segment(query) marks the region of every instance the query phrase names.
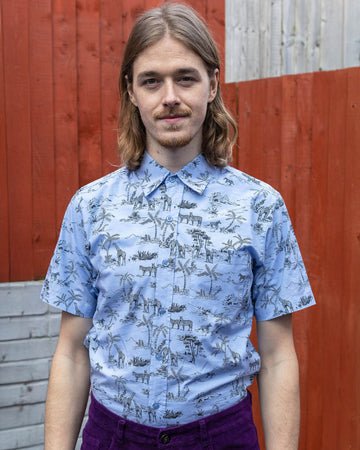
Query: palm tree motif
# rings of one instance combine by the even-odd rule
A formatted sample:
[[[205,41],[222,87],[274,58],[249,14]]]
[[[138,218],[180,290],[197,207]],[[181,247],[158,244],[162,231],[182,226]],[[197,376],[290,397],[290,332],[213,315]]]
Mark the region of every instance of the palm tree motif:
[[[125,377],[120,375],[112,375],[112,379],[113,377],[115,379],[115,383],[117,387],[118,393],[119,398],[120,396],[120,391],[121,389],[126,392],[126,387],[127,381]]]
[[[107,318],[107,329],[110,329],[113,324],[113,321],[117,321],[115,320],[119,317],[119,313],[112,308],[108,305],[107,304],[104,308],[104,313],[106,314]]]
[[[122,339],[120,335],[115,335],[113,336],[111,332],[108,332],[107,340],[108,346],[108,357],[109,361],[114,361],[114,359],[112,355],[111,354],[112,347],[118,342],[122,342]]]
[[[137,325],[138,327],[143,326],[144,326],[147,328],[148,336],[148,342],[147,344],[149,348],[151,341],[151,336],[153,325],[152,320],[152,316],[151,316],[148,318],[145,317],[145,315],[143,315],[143,320],[139,323]]]
[[[227,323],[229,322],[229,318],[227,316],[225,312],[221,312],[221,313],[216,314],[216,323],[220,323],[222,324]]]
[[[150,182],[151,180],[151,174],[147,168],[144,172],[143,176],[141,180],[141,181],[142,186],[145,182],[145,184]]]
[[[229,225],[223,230],[226,231],[230,230],[234,223],[237,222],[241,224],[242,223],[245,221],[245,218],[240,215],[236,215],[236,213],[232,210],[230,210],[227,212],[226,219],[230,221]]]
[[[68,281],[72,278],[72,279],[76,279],[78,276],[75,264],[73,261],[71,261],[65,266],[64,273],[67,275],[63,282],[64,285],[67,285]]]
[[[151,214],[153,213],[148,212],[148,216],[149,218],[144,220],[142,223],[143,224],[149,223],[153,222],[154,226],[154,240],[158,239],[157,238],[158,230],[158,226],[162,225],[161,224],[161,219],[157,217],[160,211],[157,211],[156,214]]]
[[[137,180],[133,182],[127,182],[126,185],[125,189],[127,194],[127,202],[131,201],[130,200],[130,192],[132,188],[137,188],[138,186],[138,182]]]
[[[124,273],[126,274],[115,275],[120,278],[119,285],[120,283],[120,287],[123,286],[124,295],[126,295],[131,292],[132,288],[132,284],[134,276],[134,275],[129,273],[129,272]],[[127,294],[126,289],[126,285],[129,284],[130,286],[129,291]]]
[[[179,259],[177,262],[179,268],[176,269],[176,271],[182,271],[183,275],[183,291],[185,294],[186,288],[187,275],[190,275],[193,268],[193,264],[195,263],[192,263],[192,267],[189,267],[190,258],[183,264]]]
[[[234,244],[237,250],[238,249],[242,247],[242,246],[251,245],[252,241],[251,238],[244,238],[239,234],[238,233],[235,237],[236,240],[237,238],[237,242]]]
[[[106,232],[104,234],[105,239],[102,243],[102,249],[103,247],[106,251],[105,261],[109,263],[110,261],[111,263],[111,257],[109,253],[109,251],[113,243],[114,242],[118,241],[120,239],[120,235],[119,234],[115,234],[111,235],[110,233]]]
[[[176,222],[174,221],[170,222],[166,220],[164,220],[161,226],[161,230],[163,230],[162,240],[164,241],[165,239],[166,233],[168,228],[170,227],[171,231],[174,231],[176,224]]]
[[[169,330],[169,327],[163,324],[155,326],[154,333],[155,339],[154,346],[156,349],[157,345],[157,342],[161,334],[164,338],[166,338]]]
[[[235,250],[235,245],[231,239],[226,240],[228,241],[222,243],[222,245],[225,247],[221,248],[221,251],[226,251]]]
[[[106,212],[105,208],[101,208],[101,211],[99,215],[95,220],[98,222],[100,222],[96,231],[98,232],[102,231],[105,225],[105,222],[111,222],[112,218],[116,217],[114,215],[109,213],[110,212]]]
[[[183,367],[182,367],[176,371],[172,368],[171,369],[172,375],[169,376],[169,379],[174,379],[177,381],[178,387],[178,397],[176,398],[180,398],[181,396],[181,383],[188,377],[181,373],[183,369]]]
[[[172,368],[171,367],[171,371],[172,375],[169,375],[169,380],[176,380],[176,381],[178,385],[178,394],[177,398],[180,398],[181,396],[181,383],[186,380],[187,376],[182,374],[183,367],[180,367],[180,369],[176,371]]]
[[[72,304],[75,302],[80,302],[82,298],[83,297],[79,294],[76,294],[73,290],[69,290],[68,294],[70,294],[67,297],[65,293],[64,292],[61,296],[57,296],[58,300],[54,303],[58,306],[62,304],[66,306],[67,308]]]
[[[211,269],[206,263],[205,265],[205,271],[197,275],[200,276],[208,276],[210,279],[210,286],[209,290],[208,295],[211,295],[213,286],[213,281],[218,279],[218,277],[223,275],[222,273],[216,272],[216,269],[218,264],[215,264]]]

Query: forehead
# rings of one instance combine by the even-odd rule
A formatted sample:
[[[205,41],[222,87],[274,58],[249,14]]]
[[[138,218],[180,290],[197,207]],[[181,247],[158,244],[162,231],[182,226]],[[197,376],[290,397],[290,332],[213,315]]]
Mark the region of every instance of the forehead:
[[[178,40],[167,35],[163,38],[140,53],[135,60],[133,66],[133,75],[134,77],[143,72],[169,72],[178,71],[185,68],[193,68],[203,74],[207,73],[206,67],[201,57],[188,47]]]

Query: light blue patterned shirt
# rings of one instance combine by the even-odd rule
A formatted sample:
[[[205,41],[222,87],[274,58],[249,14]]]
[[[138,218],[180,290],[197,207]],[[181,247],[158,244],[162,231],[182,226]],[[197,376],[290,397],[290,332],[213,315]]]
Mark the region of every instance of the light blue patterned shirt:
[[[269,186],[231,167],[221,169],[211,166],[201,154],[174,176],[145,153],[141,167],[133,172],[122,168],[80,189],[73,198],[67,210],[56,249],[42,290],[42,299],[52,305],[76,315],[93,318],[93,326],[85,341],[90,353],[92,391],[97,400],[113,412],[134,421],[157,427],[174,426],[195,420],[231,406],[243,399],[260,366],[260,358],[249,339],[253,316],[261,322],[313,305],[314,301],[297,243],[283,200],[277,192]]]

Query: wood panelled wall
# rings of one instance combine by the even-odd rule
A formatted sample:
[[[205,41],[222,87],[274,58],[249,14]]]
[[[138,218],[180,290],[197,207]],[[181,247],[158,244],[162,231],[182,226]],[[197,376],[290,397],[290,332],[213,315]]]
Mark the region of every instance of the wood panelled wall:
[[[360,394],[358,381],[360,377],[360,327],[356,325],[360,312],[358,273],[360,269],[360,68],[345,70],[274,78],[222,85],[223,97],[239,123],[239,141],[234,153],[234,166],[268,182],[282,193],[290,212],[318,304],[309,310],[295,315],[296,343],[301,364],[302,408],[301,450],[360,448]],[[0,196],[0,281],[36,280],[44,276],[52,253],[65,208],[70,198],[79,187],[113,170],[118,161],[116,154],[116,133],[118,104],[117,81],[122,51],[135,17],[141,10],[157,5],[159,1],[139,0],[128,2],[101,0],[0,0]],[[224,57],[225,5],[217,0],[188,1],[207,19]],[[255,418],[259,424],[259,410],[255,405]]]

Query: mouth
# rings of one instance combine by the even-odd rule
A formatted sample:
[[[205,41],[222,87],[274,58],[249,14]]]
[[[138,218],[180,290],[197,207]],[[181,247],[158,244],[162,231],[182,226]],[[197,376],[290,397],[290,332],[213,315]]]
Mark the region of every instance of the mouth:
[[[170,124],[174,124],[179,122],[184,118],[187,116],[182,116],[177,115],[173,116],[166,116],[159,119],[166,123]]]
[[[159,114],[156,118],[166,123],[172,124],[177,123],[185,118],[189,117],[189,113],[183,112],[178,112],[176,113],[171,113]]]

